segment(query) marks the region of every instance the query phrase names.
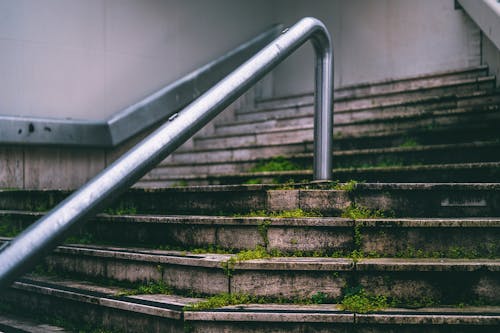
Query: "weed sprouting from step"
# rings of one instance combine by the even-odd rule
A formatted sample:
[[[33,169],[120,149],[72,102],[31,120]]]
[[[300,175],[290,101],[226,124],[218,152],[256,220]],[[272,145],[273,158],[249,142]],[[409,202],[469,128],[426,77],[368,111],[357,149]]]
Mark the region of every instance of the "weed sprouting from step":
[[[351,192],[355,190],[358,183],[358,181],[354,180],[349,180],[348,182],[344,183],[339,183],[335,184],[332,188],[334,190],[340,190],[344,191]]]
[[[233,294],[229,293],[224,293],[213,296],[203,301],[185,306],[184,311],[199,311],[210,310],[228,306],[251,304],[264,304],[268,303],[277,304],[295,304],[300,305],[323,304],[330,303],[334,301],[329,295],[321,291],[319,291],[309,297],[279,298],[274,297],[254,296],[247,294],[237,293]]]
[[[0,223],[0,236],[3,237],[14,237],[18,235],[22,230],[21,226],[17,223],[13,217],[6,215],[7,216],[2,216]]]
[[[315,211],[305,211],[300,208],[296,208],[298,209],[279,211],[274,212],[270,212],[263,210],[253,211],[246,214],[236,214],[233,216],[239,218],[246,217],[257,217],[280,218],[299,218],[318,217],[322,217],[322,213]]]
[[[317,304],[324,304],[328,302],[329,300],[329,296],[325,293],[320,291],[312,295],[311,299],[312,303]]]
[[[385,218],[394,214],[388,214],[381,210],[376,210],[370,209],[356,204],[352,204],[343,210],[341,216],[345,218],[358,219],[366,219]]]
[[[263,184],[262,179],[256,178],[252,178],[247,180],[242,184],[250,185],[252,185]]]
[[[95,238],[93,234],[88,232],[83,232],[85,233],[80,233],[69,237],[65,239],[64,243],[75,244],[81,244],[86,245],[96,243]]]
[[[258,231],[263,241],[265,247],[267,248],[269,244],[268,231],[268,230],[272,223],[272,221],[268,220],[263,220],[258,223]]]
[[[218,308],[233,305],[237,305],[255,303],[260,303],[257,297],[251,296],[247,294],[235,294],[224,293],[217,295],[213,296],[203,301],[185,306],[183,310],[190,311],[200,311]]]
[[[110,207],[104,210],[104,213],[111,215],[132,215],[137,214],[137,208],[134,206],[130,204],[126,204],[122,202],[121,202],[116,206]]]
[[[243,261],[259,259],[263,259],[270,258],[271,256],[266,250],[264,247],[258,245],[252,250],[245,250],[238,253],[235,257],[236,261]]]
[[[401,147],[414,147],[419,146],[419,143],[414,138],[408,137],[410,138],[405,138],[405,140],[398,146]]]
[[[353,312],[358,313],[366,313],[375,311],[386,308],[389,306],[387,299],[387,297],[383,296],[368,295],[364,289],[356,288],[355,289],[347,292],[341,302],[341,308],[344,310]]]
[[[219,246],[213,245],[209,245],[205,248],[193,248],[189,250],[190,253],[195,254],[205,254],[209,253],[214,254],[232,254],[235,252],[231,249],[225,249]],[[186,254],[188,253],[184,251],[182,251]]]
[[[132,295],[153,294],[163,294],[168,295],[174,293],[173,289],[169,286],[163,281],[149,281],[148,283],[138,286],[134,289],[129,289],[121,291],[116,296],[128,296]]]
[[[362,237],[361,226],[357,223],[356,223],[353,230],[353,240],[354,246],[358,249],[361,247],[362,243]]]
[[[282,171],[288,171],[301,170],[305,168],[292,161],[282,156],[278,156],[271,159],[262,161],[248,171],[251,172],[261,172]]]

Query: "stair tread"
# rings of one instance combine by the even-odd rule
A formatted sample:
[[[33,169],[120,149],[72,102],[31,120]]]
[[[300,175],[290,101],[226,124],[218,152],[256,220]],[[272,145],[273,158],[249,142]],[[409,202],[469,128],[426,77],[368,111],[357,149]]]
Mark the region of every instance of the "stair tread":
[[[499,106],[495,104],[490,104],[479,107],[455,108],[451,109],[435,110],[428,111],[424,110],[403,115],[385,116],[387,117],[364,119],[356,119],[334,124],[334,128],[350,125],[363,124],[369,124],[381,122],[392,122],[411,119],[429,118],[429,117],[453,115],[474,114],[484,111],[493,113],[499,109]],[[262,135],[262,134],[286,132],[309,129],[313,130],[312,117],[311,115],[311,124],[303,125],[287,126],[272,128],[261,129],[256,133],[246,133],[248,132],[239,133],[209,134],[197,136],[196,140],[200,141],[201,140],[221,138]],[[262,120],[262,122],[277,120],[282,118],[277,118],[271,119]],[[246,124],[233,122],[229,124]],[[304,117],[302,116],[298,116],[294,118]],[[253,123],[253,121],[247,123]]]
[[[341,112],[350,112],[364,110],[370,110],[385,107],[391,107],[420,104],[429,104],[435,102],[437,103],[448,100],[457,100],[474,97],[484,97],[494,95],[499,92],[488,90],[473,90],[475,91],[459,92],[455,92],[451,93],[427,96],[419,96],[409,97],[404,100],[398,101],[390,101],[383,103],[357,107],[335,107],[335,100],[334,103],[334,112],[340,113]],[[250,113],[260,113],[286,109],[310,106],[314,104],[312,101],[300,102],[296,102],[269,107],[262,107],[250,109],[238,109],[235,115],[246,115]],[[337,101],[340,103],[344,101]],[[476,82],[472,81],[471,84]]]
[[[102,306],[128,310],[159,316],[180,319],[180,314],[184,311],[184,320],[247,320],[272,321],[339,322],[354,322],[353,312],[344,310],[339,304],[310,304],[306,305],[269,303],[265,304],[243,304],[199,311],[191,311],[183,310],[183,306],[197,302],[202,301],[202,298],[196,298],[155,294],[151,295],[121,296],[114,296],[122,290],[117,288],[101,287],[90,283],[58,278],[38,277],[17,281],[13,288],[31,290],[36,292],[53,294],[61,298],[79,299],[84,302],[97,302]],[[397,320],[401,323],[408,322],[414,324],[419,322],[423,324],[431,318],[435,324],[456,323],[457,318],[467,324],[473,319],[490,322],[489,324],[500,323],[500,306],[441,306],[414,308],[387,308],[364,314],[355,314],[359,317],[371,317],[381,322],[387,319]]]
[[[348,218],[324,216],[325,217],[299,217],[239,216],[235,217],[229,216],[187,215],[132,214],[120,215],[104,214],[99,214],[94,218],[102,222],[117,223],[124,222],[142,224],[171,224],[216,225],[234,225],[239,226],[246,225],[259,226],[263,220],[270,221],[273,226],[300,226],[351,227],[356,223],[364,227],[376,226],[391,227],[456,227],[460,228],[495,227],[500,227],[500,217],[472,217],[458,218],[454,217],[444,218],[415,218],[401,217],[375,218],[365,219],[361,218],[356,220]],[[8,210],[0,210],[0,216],[6,215],[16,217],[30,216],[36,218],[43,216],[45,212],[39,212]],[[0,241],[8,240],[11,238],[5,237],[0,237]]]
[[[391,84],[401,82],[408,82],[434,78],[442,76],[448,76],[459,75],[468,72],[485,71],[489,68],[485,65],[481,66],[477,66],[464,68],[458,70],[444,71],[440,71],[427,74],[420,75],[393,79],[389,79],[366,82],[355,84],[344,85],[339,87],[335,88],[334,92],[339,92],[347,90],[351,90],[359,88],[364,88],[372,86],[383,85]],[[268,98],[259,98],[255,101],[260,102],[277,101],[286,99],[292,97],[292,98],[306,96],[313,96],[313,91],[294,95],[272,97]]]
[[[500,260],[484,258],[472,259],[438,258],[371,258],[353,259],[345,257],[305,257],[286,256],[282,257],[274,257],[246,260],[233,262],[235,270],[250,270],[303,271],[374,271],[394,271],[398,272],[411,271],[425,272],[430,271],[452,271],[456,272],[463,271],[485,271],[500,272]],[[96,245],[62,245],[56,248],[55,253],[68,255],[103,258],[110,258],[122,261],[136,261],[197,267],[221,269],[221,265],[236,255],[232,254],[204,253],[192,253],[188,251],[158,250],[143,248],[139,248]],[[108,289],[103,289],[99,292],[107,292]]]
[[[333,157],[350,156],[357,156],[377,154],[402,153],[448,150],[459,150],[467,148],[475,148],[500,147],[500,142],[495,140],[496,141],[482,141],[461,143],[445,144],[430,144],[405,147],[394,147],[372,148],[359,149],[337,150],[333,152]],[[210,165],[217,164],[227,164],[265,161],[269,159],[256,156],[252,159],[244,158],[232,160],[227,160],[223,158],[210,161],[203,161],[196,162],[192,161],[186,162],[167,161],[158,165],[157,169],[179,166]],[[289,155],[285,158],[290,159],[310,158],[312,161],[313,153],[300,153],[298,154]],[[494,162],[492,161],[483,161],[486,162]]]
[[[0,332],[6,331],[4,332],[29,333],[63,333],[70,332],[60,327],[40,322],[32,319],[17,315],[13,315],[4,313],[0,313]]]
[[[483,110],[489,111],[490,110],[496,110],[500,107],[496,104],[486,103],[483,104],[479,103],[476,105],[467,107],[442,109],[429,111],[423,110],[411,112],[406,116],[388,116],[368,119],[368,120],[354,118],[347,121],[338,122],[340,121],[333,122],[335,125],[342,124],[342,125],[362,123],[367,123],[381,121],[381,120],[388,121],[405,118],[409,118],[427,115],[440,114],[477,113]],[[272,124],[281,121],[305,118],[313,120],[313,114],[285,115],[272,115],[267,118],[251,120],[237,120],[227,121],[223,123],[215,124],[216,129],[245,125],[263,124],[267,123]],[[228,136],[232,134],[214,134],[214,136]],[[259,132],[266,131],[273,131],[269,129],[259,129]],[[294,126],[297,128],[304,127],[308,127],[311,125],[307,125],[303,126]],[[347,113],[354,113],[359,112],[358,110],[354,110]],[[339,115],[343,112],[336,112],[335,115]],[[197,136],[201,138],[205,136]],[[287,126],[293,128],[293,126]]]
[[[401,94],[417,92],[421,92],[423,93],[430,90],[434,90],[440,88],[450,88],[462,85],[478,84],[484,82],[495,82],[495,76],[487,76],[483,77],[460,79],[453,79],[443,83],[431,83],[424,86],[418,87],[412,87],[400,89],[396,89],[384,92],[369,93],[355,96],[340,96],[334,99],[334,103],[337,102],[351,101],[359,99],[367,99],[379,97],[387,97]],[[256,102],[259,103],[264,103],[263,99]],[[303,95],[313,97],[311,93],[310,95]],[[280,100],[284,100],[282,97]]]

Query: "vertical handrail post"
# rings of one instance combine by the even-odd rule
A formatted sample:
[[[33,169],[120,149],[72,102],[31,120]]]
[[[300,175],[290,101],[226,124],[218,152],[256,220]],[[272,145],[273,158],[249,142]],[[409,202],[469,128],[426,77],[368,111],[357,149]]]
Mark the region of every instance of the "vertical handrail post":
[[[327,34],[318,34],[312,40],[315,51],[315,95],[314,126],[314,140],[313,175],[315,181],[332,180],[333,178],[332,170],[333,166],[333,92],[334,68],[333,61],[334,61],[332,44]]]

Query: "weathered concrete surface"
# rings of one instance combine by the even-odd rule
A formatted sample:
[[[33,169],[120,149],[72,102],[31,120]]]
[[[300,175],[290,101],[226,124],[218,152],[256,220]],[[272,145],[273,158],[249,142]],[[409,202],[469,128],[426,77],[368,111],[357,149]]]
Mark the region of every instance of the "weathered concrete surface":
[[[203,300],[201,299],[164,295],[141,295],[125,297],[117,297],[120,288],[96,286],[90,283],[62,279],[37,277],[36,279],[17,282],[14,287],[0,296],[4,304],[15,304],[15,310],[25,312],[36,311],[39,315],[62,316],[77,324],[93,323],[97,325],[128,332],[184,332],[187,327],[193,332],[219,332],[224,329],[234,332],[259,332],[272,330],[274,332],[333,332],[417,332],[421,330],[437,332],[494,332],[500,323],[499,307],[425,308],[416,310],[402,309],[388,309],[366,314],[355,314],[343,311],[335,304],[311,305],[263,304],[235,305],[219,309],[196,312],[184,312],[182,321],[181,312],[184,305]]]
[[[14,311],[22,311],[26,313],[35,313],[40,316],[48,316],[54,318],[64,318],[75,325],[105,327],[125,332],[182,332],[181,313],[179,307],[175,308],[161,307],[156,305],[119,298],[113,295],[119,292],[119,288],[109,288],[105,291],[102,287],[96,289],[90,284],[72,283],[71,281],[55,280],[47,280],[39,278],[40,282],[17,282],[14,287],[1,295],[3,303],[15,305]],[[46,281],[51,284],[39,284]]]
[[[211,256],[195,255],[187,255],[179,252],[147,251],[124,252],[106,248],[98,249],[79,247],[60,247],[56,253],[46,258],[45,262],[49,270],[96,278],[102,278],[128,282],[163,281],[168,285],[179,290],[185,290],[205,294],[216,294],[228,291],[229,279],[223,268],[223,263],[228,260],[230,256],[218,255]],[[83,256],[83,260],[79,259]]]
[[[296,220],[284,219],[279,225],[276,220],[272,220],[267,230],[268,248],[288,252],[303,251],[312,252],[316,251],[326,253],[330,253],[338,251],[348,251],[353,248],[353,221],[347,219],[333,218],[335,219],[319,218],[309,218],[307,219],[294,219]]]
[[[486,76],[488,73],[488,68],[485,66],[472,67],[457,71],[446,71],[436,72],[432,74],[425,74],[406,78],[401,78],[398,80],[390,80],[374,81],[356,84],[344,85],[335,89],[334,96],[335,99],[363,97],[369,95],[376,95],[398,91],[402,91],[442,85],[454,81]],[[278,106],[292,102],[303,102],[312,101],[313,92],[295,95],[263,98],[258,98],[256,102],[256,106],[261,108]]]
[[[24,162],[24,158],[22,150],[15,147],[0,147],[0,188],[24,188],[24,171],[23,166]]]
[[[17,330],[20,332],[35,333],[70,333],[63,328],[52,325],[46,324],[29,319],[13,315],[4,314],[0,314],[0,330],[7,332]]]
[[[360,220],[356,221],[362,236],[361,245],[362,250],[367,253],[373,252],[386,256],[430,256],[434,253],[440,256],[456,257],[469,256],[497,257],[500,253],[500,229],[496,219],[485,218],[481,219],[384,219]]]
[[[73,189],[77,188],[89,180],[105,167],[104,157],[104,151],[99,149],[77,148],[64,148],[26,147],[24,153],[25,163],[24,167],[25,181],[24,187],[36,189],[45,188],[52,189],[56,188],[69,189]]]
[[[102,214],[85,225],[77,234],[83,237],[92,234],[92,241],[119,244],[135,244],[149,247],[180,248],[203,248],[216,247],[224,249],[243,250],[253,249],[257,246],[267,247],[268,250],[278,250],[289,253],[300,252],[330,254],[337,252],[348,253],[356,248],[353,238],[356,228],[360,238],[359,249],[366,253],[386,257],[427,257],[476,258],[480,257],[493,258],[500,256],[500,245],[498,241],[500,230],[500,218],[394,218],[353,220],[333,217],[307,218],[234,217],[200,216],[127,215],[115,216]],[[15,211],[0,211],[0,222],[17,230],[22,230],[44,214]]]

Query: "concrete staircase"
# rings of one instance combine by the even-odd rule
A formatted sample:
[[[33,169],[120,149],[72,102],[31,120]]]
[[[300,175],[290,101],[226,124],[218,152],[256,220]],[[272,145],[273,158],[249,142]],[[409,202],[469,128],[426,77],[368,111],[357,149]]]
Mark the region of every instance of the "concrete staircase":
[[[312,114],[311,95],[305,95],[256,101],[255,108],[238,110],[235,121],[216,124],[214,133],[194,138],[194,149],[183,148],[142,179],[139,186],[122,195],[114,205],[88,223],[53,252],[33,272],[18,280],[0,299],[0,331],[37,332],[38,324],[26,325],[22,319],[8,319],[21,314],[33,321],[64,327],[65,331],[102,332],[422,332],[498,332],[500,328],[500,175],[500,93],[494,89],[495,82],[483,67],[406,79],[353,86],[336,90],[335,139],[335,176],[341,182],[311,183]],[[0,190],[0,233],[2,242],[20,232],[70,193],[60,190]]]
[[[492,182],[499,177],[500,145],[498,139],[500,96],[494,89],[495,78],[486,76],[487,70],[482,67],[453,72],[441,73],[403,80],[378,82],[347,87],[336,91],[334,124],[334,176],[341,181],[356,179],[368,181],[444,182]],[[179,185],[236,184],[252,181],[258,183],[311,180],[313,137],[313,105],[311,94],[257,101],[254,108],[239,110],[234,121],[216,124],[214,134],[195,137],[194,147],[180,149],[139,182],[141,187],[151,187]],[[264,167],[277,156],[284,156],[291,164],[286,173]]]

